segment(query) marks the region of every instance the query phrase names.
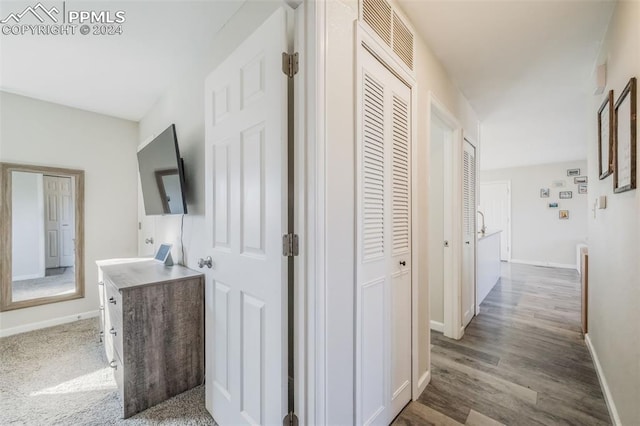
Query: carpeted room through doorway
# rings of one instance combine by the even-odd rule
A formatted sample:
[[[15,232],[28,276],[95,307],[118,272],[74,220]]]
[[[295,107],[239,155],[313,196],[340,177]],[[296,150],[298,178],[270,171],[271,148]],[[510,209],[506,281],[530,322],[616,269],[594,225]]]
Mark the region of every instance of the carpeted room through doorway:
[[[215,425],[214,421],[204,407],[204,385],[195,388],[125,420],[121,418],[121,408],[113,375],[107,361],[103,346],[98,340],[98,318],[91,318],[53,327],[11,336],[0,338],[0,424],[29,425],[114,425],[118,424],[135,425]]]

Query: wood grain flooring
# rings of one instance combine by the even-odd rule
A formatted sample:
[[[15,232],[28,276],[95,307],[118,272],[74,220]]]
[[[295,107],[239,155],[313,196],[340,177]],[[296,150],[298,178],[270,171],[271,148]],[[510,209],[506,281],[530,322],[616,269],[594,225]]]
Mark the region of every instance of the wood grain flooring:
[[[578,274],[574,270],[538,267],[504,263],[502,269],[502,277],[480,306],[480,312],[466,328],[464,337],[458,341],[446,338],[440,333],[431,331],[431,381],[417,401],[411,402],[393,422],[398,425],[610,425],[610,419],[591,358],[582,338],[580,323],[580,283]]]

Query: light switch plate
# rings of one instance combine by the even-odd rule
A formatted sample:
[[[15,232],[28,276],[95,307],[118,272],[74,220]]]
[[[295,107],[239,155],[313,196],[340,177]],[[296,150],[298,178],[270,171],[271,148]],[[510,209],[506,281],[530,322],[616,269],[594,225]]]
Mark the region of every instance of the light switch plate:
[[[608,198],[604,195],[598,197],[598,208],[601,209],[606,209],[607,199]]]

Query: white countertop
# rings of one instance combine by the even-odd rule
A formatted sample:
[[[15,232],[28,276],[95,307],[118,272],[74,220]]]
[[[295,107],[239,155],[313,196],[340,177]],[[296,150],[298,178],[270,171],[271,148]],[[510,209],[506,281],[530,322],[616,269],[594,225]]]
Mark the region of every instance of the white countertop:
[[[500,233],[503,231],[501,230],[488,230],[490,231],[486,231],[484,234],[478,233],[478,241],[480,241],[484,239]]]

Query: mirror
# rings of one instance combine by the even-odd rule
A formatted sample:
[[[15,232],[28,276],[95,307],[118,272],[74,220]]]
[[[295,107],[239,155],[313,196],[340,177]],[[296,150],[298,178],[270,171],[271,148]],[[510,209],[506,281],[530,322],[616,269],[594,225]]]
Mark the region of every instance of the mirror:
[[[2,249],[0,261],[0,310],[5,311],[80,298],[84,296],[84,171],[78,170],[5,163],[0,163],[0,215],[3,219],[0,225],[0,238]]]

